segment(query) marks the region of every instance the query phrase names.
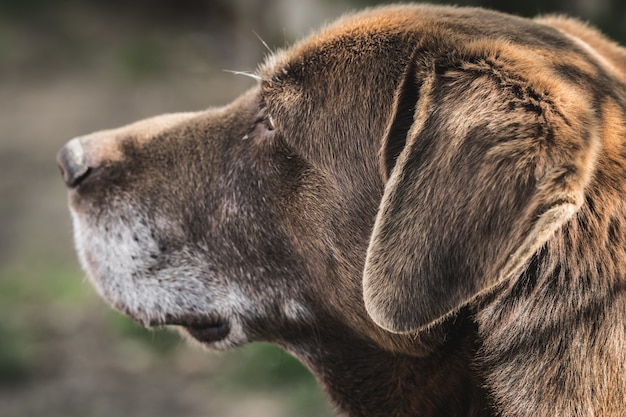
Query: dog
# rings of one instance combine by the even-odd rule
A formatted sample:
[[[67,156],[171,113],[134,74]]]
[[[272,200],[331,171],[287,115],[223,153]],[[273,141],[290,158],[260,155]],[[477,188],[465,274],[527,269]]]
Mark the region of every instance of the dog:
[[[626,408],[626,51],[587,25],[565,17],[526,19],[477,8],[398,4],[346,16],[291,47],[270,56],[257,70],[258,84],[229,105],[200,112],[166,115],[73,139],[56,155],[68,192],[78,257],[98,292],[115,307],[146,326],[174,326],[207,348],[225,350],[256,341],[269,341],[287,349],[311,369],[341,412],[351,416],[624,416]]]

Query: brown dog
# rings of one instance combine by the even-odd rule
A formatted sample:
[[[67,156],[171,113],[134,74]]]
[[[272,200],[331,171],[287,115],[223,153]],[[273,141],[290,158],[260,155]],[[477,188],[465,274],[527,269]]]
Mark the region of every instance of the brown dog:
[[[226,349],[259,340],[277,342],[309,366],[341,409],[351,416],[625,416],[626,402],[626,51],[577,21],[559,18],[528,20],[478,9],[396,5],[346,17],[288,50],[275,54],[259,69],[260,84],[226,107],[192,114],[168,115],[72,140],[57,155],[68,188],[79,258],[103,298],[145,325],[177,325],[209,348]]]

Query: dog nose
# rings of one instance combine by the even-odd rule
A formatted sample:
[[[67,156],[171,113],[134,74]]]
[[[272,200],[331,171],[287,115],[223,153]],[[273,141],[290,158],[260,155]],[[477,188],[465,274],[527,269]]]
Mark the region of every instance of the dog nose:
[[[67,186],[71,188],[77,187],[80,183],[88,177],[91,171],[91,167],[90,167],[86,157],[84,148],[80,138],[76,138],[71,140],[60,149],[57,154],[57,162],[61,172],[64,181]]]

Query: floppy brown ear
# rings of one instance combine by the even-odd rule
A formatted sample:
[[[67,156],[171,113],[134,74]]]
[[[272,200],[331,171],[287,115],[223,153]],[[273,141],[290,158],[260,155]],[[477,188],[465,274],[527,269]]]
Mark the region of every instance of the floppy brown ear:
[[[387,181],[371,238],[364,271],[364,299],[368,313],[379,326],[394,332],[414,331],[437,322],[500,282],[519,272],[539,248],[574,215],[584,200],[584,190],[593,169],[598,141],[595,122],[587,105],[591,100],[573,91],[574,87],[536,80],[532,83],[507,74],[502,68],[486,59],[462,62],[445,68],[434,67],[428,76],[416,73],[416,68],[410,68],[396,96],[395,112],[383,142],[381,162]]]

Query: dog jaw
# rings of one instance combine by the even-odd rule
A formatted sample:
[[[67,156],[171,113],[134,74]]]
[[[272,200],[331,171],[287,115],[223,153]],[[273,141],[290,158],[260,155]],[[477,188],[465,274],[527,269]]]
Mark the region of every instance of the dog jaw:
[[[206,248],[187,245],[171,249],[160,236],[181,234],[156,213],[151,220],[146,214],[150,211],[128,201],[115,201],[107,211],[98,215],[83,213],[70,204],[70,210],[73,222],[75,243],[80,262],[100,296],[112,305],[146,327],[173,325],[181,327],[193,338],[210,347],[221,350],[238,346],[248,342],[248,337],[244,331],[241,317],[254,317],[260,314],[256,305],[237,288],[226,284],[219,284],[225,281],[214,274]]]

